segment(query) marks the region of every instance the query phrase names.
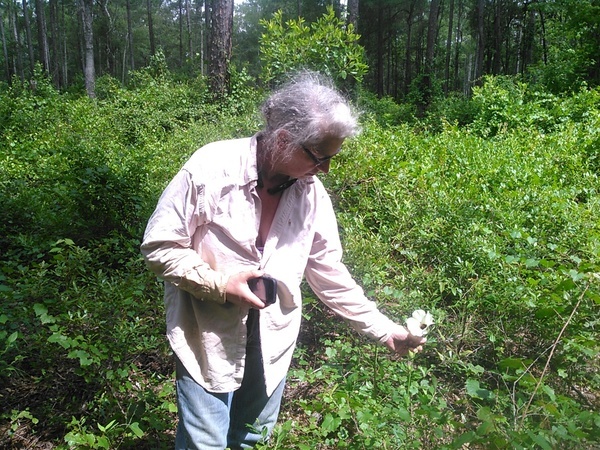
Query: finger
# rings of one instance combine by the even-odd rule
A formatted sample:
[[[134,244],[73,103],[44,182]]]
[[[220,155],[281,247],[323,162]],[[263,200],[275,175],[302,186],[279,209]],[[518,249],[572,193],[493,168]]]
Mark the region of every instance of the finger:
[[[258,278],[264,275],[264,271],[256,269],[257,270],[251,270],[243,273],[246,275],[246,281],[247,281],[253,278]]]
[[[266,305],[262,300],[253,293],[251,291],[251,294],[252,298],[248,298],[248,302],[249,302],[252,308],[259,309],[263,309],[267,306]]]

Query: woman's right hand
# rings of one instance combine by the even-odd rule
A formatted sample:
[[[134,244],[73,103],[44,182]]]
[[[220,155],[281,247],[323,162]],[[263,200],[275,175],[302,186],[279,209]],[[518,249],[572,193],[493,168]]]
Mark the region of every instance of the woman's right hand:
[[[249,279],[261,277],[265,272],[258,270],[251,270],[238,273],[230,276],[226,286],[226,300],[235,305],[258,309],[262,309],[265,307],[265,303],[256,296],[250,289],[248,282]]]

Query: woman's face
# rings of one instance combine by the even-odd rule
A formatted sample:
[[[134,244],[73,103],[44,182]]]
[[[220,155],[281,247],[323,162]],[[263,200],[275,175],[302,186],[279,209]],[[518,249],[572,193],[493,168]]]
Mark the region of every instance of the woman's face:
[[[312,146],[293,145],[291,150],[292,157],[280,163],[275,169],[278,172],[287,175],[292,178],[306,178],[317,174],[320,172],[329,173],[331,158],[338,154],[345,139],[326,134],[319,144]],[[284,145],[292,145],[286,142]]]

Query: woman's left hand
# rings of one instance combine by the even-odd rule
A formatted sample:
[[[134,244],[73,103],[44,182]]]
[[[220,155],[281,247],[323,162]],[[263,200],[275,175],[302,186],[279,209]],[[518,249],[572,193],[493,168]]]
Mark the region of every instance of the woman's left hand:
[[[411,352],[416,353],[423,350],[423,346],[426,342],[426,338],[412,335],[406,328],[400,325],[396,325],[392,335],[385,343],[385,345],[400,356],[404,356]]]

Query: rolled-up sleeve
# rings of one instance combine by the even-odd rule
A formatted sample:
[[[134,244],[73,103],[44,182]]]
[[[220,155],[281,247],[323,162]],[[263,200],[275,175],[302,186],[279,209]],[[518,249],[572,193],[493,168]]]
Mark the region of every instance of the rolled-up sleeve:
[[[171,283],[198,298],[210,300],[220,303],[225,303],[225,290],[229,276],[211,269],[192,245],[192,237],[197,228],[206,220],[204,209],[204,185],[195,185],[189,172],[182,169],[173,179],[164,191],[159,200],[157,206],[148,223],[141,246],[141,252],[150,270],[163,280]]]
[[[310,255],[305,272],[306,279],[313,290],[323,303],[348,322],[355,330],[383,343],[391,337],[395,323],[379,311],[375,302],[368,299],[365,295],[363,290],[355,281],[342,261],[342,249],[335,214],[328,195],[323,195],[319,200],[319,209],[315,226],[315,234]]]

